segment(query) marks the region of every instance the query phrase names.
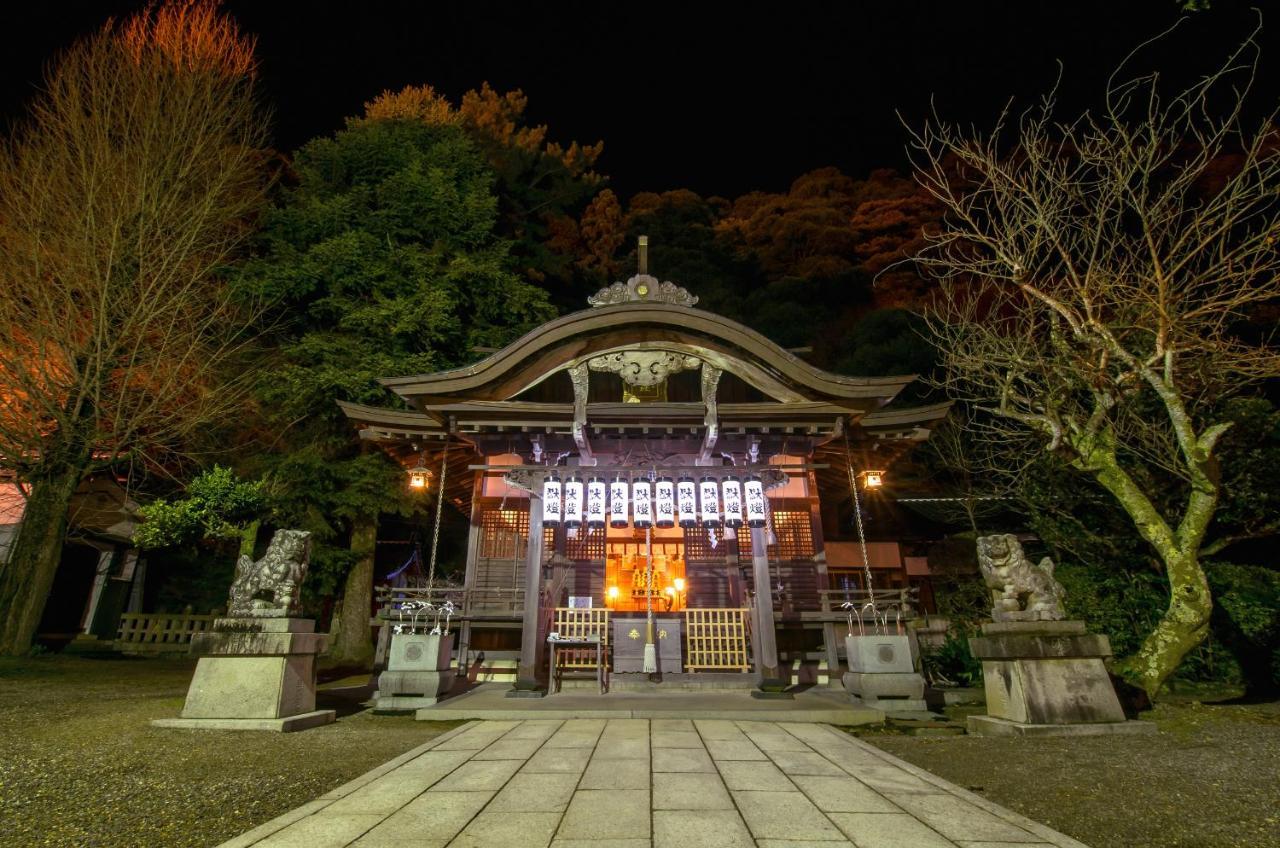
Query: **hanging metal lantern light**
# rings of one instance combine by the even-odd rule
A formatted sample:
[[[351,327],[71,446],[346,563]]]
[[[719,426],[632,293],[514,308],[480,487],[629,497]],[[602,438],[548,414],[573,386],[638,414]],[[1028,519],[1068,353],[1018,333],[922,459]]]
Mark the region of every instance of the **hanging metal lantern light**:
[[[879,470],[865,470],[860,475],[863,479],[863,484],[866,489],[876,489],[882,487],[884,480],[884,472]]]
[[[719,527],[721,523],[721,518],[719,506],[719,488],[714,477],[708,475],[703,477],[700,483],[700,495],[701,517],[702,524],[706,527],[711,528]]]
[[[548,527],[557,527],[561,524],[563,502],[563,485],[558,475],[553,472],[544,480],[542,497],[543,505],[543,526]]]
[[[412,490],[425,492],[430,487],[430,482],[434,475],[432,471],[426,467],[421,458],[417,465],[407,470],[409,478],[409,486]]]
[[[574,530],[583,524],[584,486],[582,479],[574,475],[567,480],[564,486],[564,526]]]
[[[676,493],[678,516],[678,522],[681,527],[686,529],[696,527],[698,518],[697,509],[697,486],[691,477],[682,475],[677,484]]]
[[[628,520],[628,495],[629,487],[626,479],[619,473],[609,486],[609,522],[611,527],[617,529],[626,528]]]
[[[586,492],[586,525],[592,529],[602,529],[605,525],[606,495],[606,484],[603,478],[598,476],[593,476],[588,480]]]
[[[658,528],[670,528],[675,526],[675,488],[671,477],[659,477],[655,487],[655,523]]]
[[[742,491],[742,485],[738,477],[731,475],[725,478],[722,485],[724,512],[724,524],[730,528],[738,528],[744,525]]]
[[[753,474],[747,477],[744,485],[747,520],[748,526],[754,528],[767,526],[767,516],[764,489],[760,478]]]
[[[632,484],[633,518],[635,527],[639,529],[647,529],[653,525],[653,509],[652,488],[650,482],[644,479],[637,479]]]

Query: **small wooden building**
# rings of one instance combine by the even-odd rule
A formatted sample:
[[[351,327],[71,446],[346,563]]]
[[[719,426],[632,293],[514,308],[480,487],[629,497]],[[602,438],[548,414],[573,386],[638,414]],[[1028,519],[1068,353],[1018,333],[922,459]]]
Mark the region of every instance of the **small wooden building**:
[[[463,613],[457,666],[468,669],[478,656],[517,658],[517,687],[535,687],[546,677],[546,635],[596,635],[607,643],[614,671],[632,670],[649,608],[660,620],[662,674],[747,672],[767,681],[788,681],[797,666],[835,668],[846,615],[840,604],[866,600],[868,565],[886,601],[910,605],[909,579],[884,580],[878,575],[928,572],[922,560],[904,555],[895,540],[876,539],[864,549],[847,523],[852,480],[870,484],[947,413],[945,405],[899,410],[884,409],[914,377],[846,377],[822,371],[739,323],[695,307],[698,299],[679,287],[642,273],[590,297],[590,308],[555,319],[473,365],[442,372],[383,380],[413,411],[341,404],[364,438],[377,442],[409,467],[427,466],[448,500],[471,516],[464,590],[448,590]]]

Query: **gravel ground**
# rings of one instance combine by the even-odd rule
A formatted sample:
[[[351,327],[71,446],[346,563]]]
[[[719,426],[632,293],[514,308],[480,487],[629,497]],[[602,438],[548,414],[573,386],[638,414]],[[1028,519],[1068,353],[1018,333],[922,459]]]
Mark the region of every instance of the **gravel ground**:
[[[1211,704],[1170,696],[1142,718],[1155,721],[1162,731],[1157,735],[1026,739],[965,736],[936,737],[859,733],[865,740],[897,756],[1097,848],[1140,846],[1144,848],[1220,848],[1280,846],[1280,704]]]
[[[410,717],[372,716],[347,692],[321,691],[321,706],[340,709],[337,723],[303,732],[239,734],[152,728],[149,719],[179,714],[194,664],[188,660],[57,657],[0,661],[0,848],[39,846],[96,846],[162,848],[204,848],[218,843],[304,803],[447,730],[457,723],[417,722]]]
[[[61,657],[0,661],[0,847],[81,846],[204,848],[304,803],[455,725],[373,715],[361,709],[359,693],[331,688],[356,681],[339,681],[321,689],[322,706],[339,708],[338,723],[295,734],[234,734],[151,728],[148,720],[179,713],[193,666],[192,661]],[[1226,848],[1280,845],[1280,704],[1211,704],[1171,696],[1144,718],[1156,721],[1162,732],[1154,736],[1023,739],[858,734],[887,751],[1098,848],[1116,846]]]

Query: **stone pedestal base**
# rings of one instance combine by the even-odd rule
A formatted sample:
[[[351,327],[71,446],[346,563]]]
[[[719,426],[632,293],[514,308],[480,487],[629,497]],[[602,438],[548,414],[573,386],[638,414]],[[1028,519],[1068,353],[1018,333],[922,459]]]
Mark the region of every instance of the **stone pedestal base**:
[[[855,700],[869,707],[887,712],[927,712],[928,708],[924,696],[925,681],[921,675],[913,672],[883,673],[847,672],[843,678],[845,689]]]
[[[168,727],[198,727],[210,729],[252,729],[285,732],[334,721],[334,711],[315,709],[316,687],[315,657],[325,647],[326,637],[315,634],[312,620],[271,618],[267,619],[217,619],[213,630],[193,636],[191,652],[200,656],[180,718],[154,721],[154,725]]]
[[[1131,720],[1127,721],[1075,724],[1035,724],[1015,722],[991,716],[969,716],[967,720],[967,729],[970,734],[993,736],[1084,736],[1126,734],[1152,734],[1157,732],[1157,726],[1150,722]]]
[[[255,718],[157,719],[150,722],[153,726],[184,729],[226,730],[244,730],[286,732],[295,732],[334,722],[336,717],[335,710],[318,710],[280,718]]]
[[[385,671],[378,677],[378,690],[375,694],[376,709],[381,710],[409,710],[433,705],[449,692],[455,681],[455,673],[453,669],[432,671]]]
[[[1083,621],[988,623],[982,627],[983,636],[969,639],[972,654],[982,661],[988,717],[1002,722],[979,722],[983,732],[1030,733],[1029,727],[1056,726],[1128,725],[1102,659],[1112,654],[1106,636],[1086,634]]]

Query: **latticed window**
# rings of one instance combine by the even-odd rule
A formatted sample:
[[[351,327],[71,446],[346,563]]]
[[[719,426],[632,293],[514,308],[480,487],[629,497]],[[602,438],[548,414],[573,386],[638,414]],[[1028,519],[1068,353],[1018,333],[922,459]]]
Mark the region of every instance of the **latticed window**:
[[[579,527],[574,538],[570,538],[567,529],[565,541],[565,557],[570,560],[601,560],[605,559],[606,541],[606,533],[604,529],[589,530],[585,527]]]
[[[810,513],[806,510],[776,510],[772,511],[772,524],[777,543],[769,546],[768,553],[770,559],[785,560],[813,558],[814,546]],[[751,535],[748,528],[741,528],[738,533],[738,546],[741,557],[748,558],[752,555],[751,544]]]
[[[507,507],[503,508],[494,507],[481,509],[479,556],[494,559],[524,559],[526,551],[525,545],[529,529],[529,517],[527,509]]]
[[[523,560],[527,554],[526,542],[529,530],[529,516],[526,502],[501,502],[496,500],[491,504],[480,509],[480,534],[478,555],[482,558]],[[543,527],[543,543],[544,559],[550,556],[554,546],[555,528]]]
[[[686,528],[684,532],[684,556],[687,561],[713,561],[723,563],[726,556],[733,554],[732,541],[726,541],[724,537],[724,528],[715,529],[716,547],[711,547],[710,536],[707,528],[699,526],[692,528]]]

